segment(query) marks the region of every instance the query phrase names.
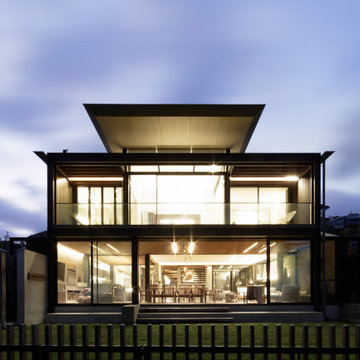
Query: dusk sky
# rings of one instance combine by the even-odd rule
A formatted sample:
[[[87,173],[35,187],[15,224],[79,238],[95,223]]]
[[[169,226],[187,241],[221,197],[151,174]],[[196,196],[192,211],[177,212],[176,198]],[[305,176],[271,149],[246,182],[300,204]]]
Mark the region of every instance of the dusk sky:
[[[40,0],[4,2],[0,5],[0,216],[0,238],[6,230],[13,236],[26,236],[46,229],[46,166],[32,151],[59,152],[66,148],[71,152],[105,152],[104,148],[82,104],[87,103],[152,103],[267,104],[246,152],[322,152],[333,149],[335,153],[327,162],[327,204],[331,206],[328,215],[342,215],[360,211],[360,0],[328,1],[273,1],[152,0],[142,1],[69,1],[53,2]]]

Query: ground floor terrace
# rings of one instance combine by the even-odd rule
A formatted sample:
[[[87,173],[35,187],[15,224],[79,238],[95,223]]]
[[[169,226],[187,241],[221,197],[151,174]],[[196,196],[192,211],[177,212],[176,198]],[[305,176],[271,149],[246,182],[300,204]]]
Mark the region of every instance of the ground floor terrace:
[[[197,239],[191,237],[185,238],[162,238],[121,240],[99,239],[67,239],[56,242],[56,262],[49,256],[49,298],[53,306],[116,305],[136,303],[145,304],[225,304],[240,305],[277,304],[316,304],[320,276],[317,265],[318,242],[316,238],[301,239],[281,238],[274,237]]]

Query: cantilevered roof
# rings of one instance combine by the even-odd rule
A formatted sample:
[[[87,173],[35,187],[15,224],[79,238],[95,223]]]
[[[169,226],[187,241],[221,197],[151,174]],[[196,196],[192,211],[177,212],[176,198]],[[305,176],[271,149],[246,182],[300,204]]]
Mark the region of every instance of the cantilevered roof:
[[[247,146],[265,105],[140,105],[118,104],[83,104],[108,152],[122,152],[124,148],[129,149],[180,149],[201,151],[201,149],[228,149],[232,152],[244,152]]]

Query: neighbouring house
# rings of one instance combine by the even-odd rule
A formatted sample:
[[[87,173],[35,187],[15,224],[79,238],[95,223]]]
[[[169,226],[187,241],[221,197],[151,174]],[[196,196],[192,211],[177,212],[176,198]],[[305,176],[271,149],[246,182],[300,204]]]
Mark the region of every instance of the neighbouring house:
[[[339,232],[344,235],[355,235],[360,233],[360,214],[358,213],[354,213],[350,212],[348,215],[342,216],[332,216],[327,218],[326,221],[326,225],[328,229],[328,230],[332,231]]]
[[[47,312],[53,312],[62,307],[74,310],[89,306],[110,309],[128,304],[175,303],[190,303],[268,306],[274,304],[287,305],[302,304],[318,311],[321,305],[321,185],[321,165],[328,155],[316,153],[245,153],[247,146],[265,105],[157,105],[85,104],[86,109],[106,149],[107,153],[36,153],[48,166],[48,223],[47,232],[27,238],[28,249],[40,249],[47,257]]]

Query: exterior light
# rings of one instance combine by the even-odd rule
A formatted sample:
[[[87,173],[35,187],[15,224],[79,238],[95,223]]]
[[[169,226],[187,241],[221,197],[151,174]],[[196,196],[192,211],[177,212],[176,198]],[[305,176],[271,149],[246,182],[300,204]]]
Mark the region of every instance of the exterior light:
[[[194,242],[192,240],[189,245],[188,250],[189,254],[192,254],[194,250],[195,246]]]
[[[114,247],[108,243],[106,243],[107,246],[118,253],[119,253],[119,250]]]
[[[258,245],[258,242],[257,242],[253,244],[249,247],[243,251],[243,253],[247,253],[249,251],[257,245]]]
[[[122,181],[123,179],[123,177],[69,177],[68,180],[71,181],[98,181],[96,182],[102,181],[106,182],[107,181]]]
[[[210,172],[212,173],[216,173],[214,172],[218,171],[218,166],[214,164],[213,163],[210,167]]]
[[[176,242],[174,240],[171,245],[172,251],[174,254],[177,254],[178,250],[178,247]]]
[[[299,177],[295,176],[286,176],[282,177],[230,177],[230,181],[240,181],[244,182],[249,181],[298,181],[299,179]]]

